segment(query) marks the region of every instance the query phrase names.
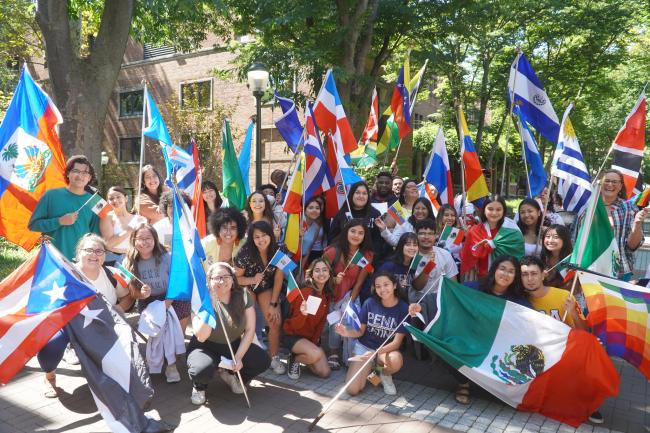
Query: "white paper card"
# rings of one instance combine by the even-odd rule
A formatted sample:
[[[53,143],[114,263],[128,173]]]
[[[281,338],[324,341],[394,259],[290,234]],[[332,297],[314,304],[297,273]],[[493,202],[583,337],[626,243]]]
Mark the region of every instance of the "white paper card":
[[[221,356],[221,359],[219,364],[218,367],[221,368],[232,370],[234,369],[234,364],[233,360],[227,358],[223,356]]]
[[[330,313],[327,316],[328,323],[331,325],[335,324],[339,322],[342,316],[340,311],[339,310],[335,310]]]
[[[322,300],[321,298],[309,295],[306,301],[306,310],[307,314],[314,315],[315,315],[320,305]]]
[[[386,213],[388,208],[388,204],[385,202],[383,203],[371,203],[372,206],[379,211],[380,215],[382,215]]]

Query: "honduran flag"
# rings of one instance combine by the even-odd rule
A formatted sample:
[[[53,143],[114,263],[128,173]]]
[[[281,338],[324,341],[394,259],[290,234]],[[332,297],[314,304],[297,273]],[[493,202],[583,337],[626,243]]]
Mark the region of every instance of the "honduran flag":
[[[479,385],[509,405],[521,411],[536,412],[564,423],[577,427],[599,408],[606,398],[617,395],[620,379],[614,366],[596,338],[586,331],[572,329],[562,322],[534,310],[470,288],[444,277],[437,297],[438,313],[431,323],[422,331],[410,325],[405,325],[412,335],[473,382]]]
[[[411,129],[411,120],[410,115],[411,111],[410,104],[410,96],[409,91],[405,84],[404,71],[404,66],[400,70],[393,92],[391,103],[391,108],[394,120],[397,125],[398,131],[398,135],[400,140],[407,136]]]
[[[313,110],[314,118],[319,129],[325,134],[340,135],[340,139],[345,153],[350,153],[355,150],[358,146],[340,99],[333,75],[332,70],[328,70],[323,84],[314,104]]]
[[[628,199],[634,195],[634,191],[640,171],[643,158],[645,142],[646,100],[645,91],[643,91],[632,110],[625,119],[625,123],[616,136],[613,143],[613,159],[612,168],[619,170],[623,175]]]
[[[5,384],[48,342],[50,338],[85,308],[88,303],[97,295],[94,289],[88,284],[77,277],[80,273],[62,255],[58,250],[49,243],[44,243],[38,254],[26,261],[0,283],[0,383]]]
[[[66,183],[64,174],[65,160],[55,127],[63,122],[62,116],[50,98],[31,77],[27,69],[23,68],[19,81],[0,127],[0,236],[30,251],[38,241],[40,233],[29,231],[27,224],[38,202],[46,190],[54,188],[64,187]]]
[[[489,192],[485,178],[483,174],[479,158],[473,142],[471,138],[463,110],[459,107],[459,126],[461,147],[460,149],[464,170],[464,175],[466,190],[467,200],[482,208],[483,197],[488,196]]]
[[[453,184],[443,129],[439,127],[434,144],[432,154],[423,176],[425,181],[435,187],[438,192],[438,201],[442,204],[453,204]]]

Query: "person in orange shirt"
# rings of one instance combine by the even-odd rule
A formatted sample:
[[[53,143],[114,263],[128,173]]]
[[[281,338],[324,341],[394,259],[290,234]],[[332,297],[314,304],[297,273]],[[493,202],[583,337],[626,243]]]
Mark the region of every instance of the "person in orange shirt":
[[[291,351],[287,373],[290,379],[299,380],[301,373],[301,363],[306,365],[316,376],[327,378],[331,372],[325,353],[319,345],[329,307],[329,298],[332,294],[331,279],[332,270],[328,262],[323,258],[318,258],[312,262],[306,272],[306,281],[299,290],[303,296],[295,295],[290,303],[289,314],[283,323],[283,331],[282,344]],[[307,309],[307,300],[310,296],[320,298],[321,302],[315,314],[308,314]]]

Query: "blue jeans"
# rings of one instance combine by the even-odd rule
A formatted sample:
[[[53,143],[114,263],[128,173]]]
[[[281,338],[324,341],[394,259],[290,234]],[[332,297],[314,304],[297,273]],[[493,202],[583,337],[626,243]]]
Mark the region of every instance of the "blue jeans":
[[[60,329],[40,351],[38,352],[37,357],[38,362],[42,370],[47,373],[54,371],[62,359],[67,345],[70,340],[64,330],[65,329]]]

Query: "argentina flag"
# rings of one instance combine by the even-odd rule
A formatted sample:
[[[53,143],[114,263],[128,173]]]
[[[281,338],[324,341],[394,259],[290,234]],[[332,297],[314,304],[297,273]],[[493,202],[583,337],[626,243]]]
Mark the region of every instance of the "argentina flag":
[[[591,178],[583,158],[577,137],[569,118],[569,114],[572,108],[571,103],[564,113],[557,146],[555,152],[551,169],[551,175],[558,177],[558,192],[563,200],[563,206],[565,210],[573,212],[580,213],[584,210],[592,193]]]
[[[523,53],[519,53],[511,67],[508,84],[509,98],[509,104],[512,100],[514,106],[519,108],[527,119],[529,124],[533,126],[539,133],[552,143],[557,143],[560,127],[560,123],[558,117],[542,84],[537,77],[531,65]]]

